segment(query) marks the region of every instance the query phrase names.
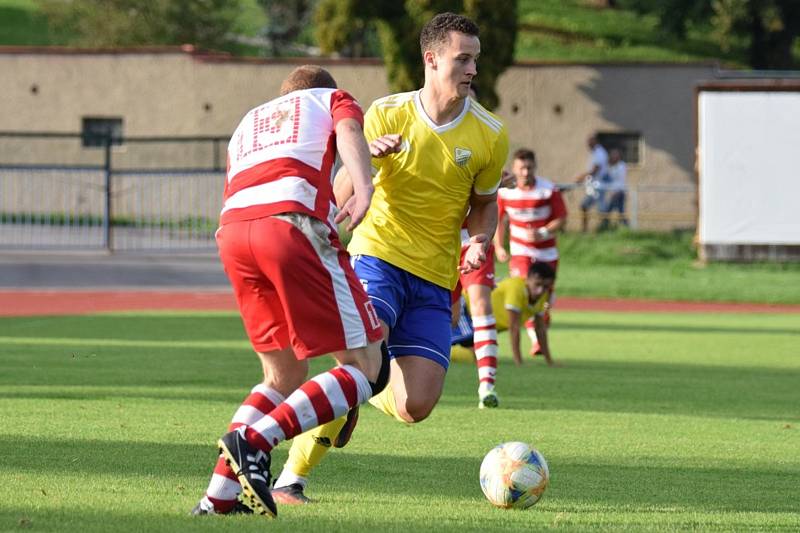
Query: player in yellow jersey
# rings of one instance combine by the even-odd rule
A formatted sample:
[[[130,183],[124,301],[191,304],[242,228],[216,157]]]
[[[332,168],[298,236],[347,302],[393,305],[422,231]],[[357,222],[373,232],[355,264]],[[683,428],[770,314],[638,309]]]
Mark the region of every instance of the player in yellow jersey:
[[[529,319],[533,318],[542,353],[549,366],[557,366],[552,357],[544,318],[549,306],[549,300],[555,278],[555,272],[549,264],[543,262],[531,263],[526,278],[510,277],[499,282],[491,295],[492,307],[495,311],[497,332],[509,331],[512,353],[515,364],[522,364],[520,345],[520,327]],[[473,336],[472,326],[467,313],[462,315],[452,333],[453,344],[469,344]],[[467,302],[467,312],[469,309],[469,302]],[[500,309],[506,309],[504,314]]]
[[[476,71],[480,47],[477,24],[465,17],[443,12],[428,22],[421,32],[420,43],[426,78],[421,90],[388,96],[375,101],[365,115],[365,132],[372,153],[375,191],[369,211],[355,232],[348,248],[355,270],[375,307],[391,356],[390,385],[371,403],[402,422],[415,423],[426,418],[439,400],[449,362],[450,342],[450,293],[462,273],[478,268],[483,262],[497,224],[497,192],[508,151],[508,136],[502,121],[467,96]],[[278,503],[306,503],[303,492],[309,472],[331,445],[342,446],[349,440],[358,413],[352,410],[346,422],[342,419],[296,438],[287,463],[272,494]],[[351,189],[347,174],[339,174],[334,185],[338,204],[347,210]],[[460,229],[465,218],[471,239],[462,263],[458,265],[461,246]]]

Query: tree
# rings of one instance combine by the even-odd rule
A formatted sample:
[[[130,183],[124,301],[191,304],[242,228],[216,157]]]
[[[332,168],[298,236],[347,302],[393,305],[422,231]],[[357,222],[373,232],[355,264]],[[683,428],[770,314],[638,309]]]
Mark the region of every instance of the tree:
[[[239,9],[239,0],[153,0],[146,2],[135,0],[38,0],[52,30],[70,36],[71,43],[83,46],[103,47],[147,45],[169,45],[189,43],[202,48],[217,49],[224,47],[234,26]]]
[[[735,42],[744,41],[748,50],[748,62],[753,69],[792,69],[795,65],[792,53],[795,41],[800,33],[800,2],[796,0],[622,0],[622,4],[641,13],[651,13],[657,16],[665,32],[680,38],[685,37],[689,25],[693,23],[706,24],[712,26],[712,34],[723,50],[730,49]]]
[[[476,83],[480,89],[482,102],[495,109],[499,99],[495,90],[496,80],[505,69],[512,64],[517,25],[507,23],[517,19],[517,0],[321,0],[315,18],[317,30],[317,38],[324,53],[345,53],[356,49],[353,43],[372,25],[376,26],[390,86],[395,92],[412,90],[422,85],[424,76],[419,45],[419,34],[424,24],[436,14],[445,11],[460,12],[476,21],[480,27],[481,53]]]
[[[272,56],[278,56],[287,55],[286,51],[292,51],[301,35],[311,22],[316,1],[312,0],[258,0],[259,5],[263,8],[267,17],[267,24],[263,31],[269,48],[268,53]]]
[[[749,63],[753,69],[774,69],[789,70],[796,66],[792,52],[796,40],[800,31],[800,3],[796,0],[715,0],[714,5],[715,14],[713,20],[716,36],[723,47],[727,47],[736,36],[747,35],[749,42]]]

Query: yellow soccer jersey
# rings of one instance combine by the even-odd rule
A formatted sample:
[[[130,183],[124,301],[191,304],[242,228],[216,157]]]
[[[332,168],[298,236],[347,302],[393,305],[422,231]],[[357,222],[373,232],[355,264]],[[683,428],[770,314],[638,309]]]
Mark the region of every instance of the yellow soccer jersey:
[[[521,325],[536,314],[543,312],[549,299],[549,291],[545,291],[532,305],[529,300],[529,292],[526,286],[524,278],[510,277],[499,282],[491,295],[493,312],[496,322],[497,331],[507,330],[509,326],[508,310],[519,312]]]
[[[401,152],[382,158],[373,158],[375,192],[367,215],[355,231],[348,249],[352,255],[372,255],[434,284],[450,289],[454,288],[458,278],[458,264],[461,245],[460,228],[467,212],[471,192],[488,195],[496,193],[508,150],[508,136],[505,128],[498,118],[471,99],[466,99],[463,111],[451,123],[438,126],[424,113],[418,91],[387,96],[374,102],[365,115],[365,134],[369,142],[383,135],[399,133],[402,137]]]

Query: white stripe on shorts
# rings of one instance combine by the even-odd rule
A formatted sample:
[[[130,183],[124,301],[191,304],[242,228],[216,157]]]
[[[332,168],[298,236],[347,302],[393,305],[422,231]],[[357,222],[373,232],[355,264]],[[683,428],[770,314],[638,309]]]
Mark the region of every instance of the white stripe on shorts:
[[[343,327],[347,349],[359,348],[367,345],[367,335],[365,327],[349,286],[345,273],[338,261],[338,250],[330,243],[329,236],[331,231],[329,227],[315,218],[299,213],[277,215],[274,217],[289,222],[305,235],[319,257],[321,263],[331,275],[334,293]]]
[[[434,355],[443,362],[441,365],[447,367],[449,364],[449,358],[441,353],[433,349],[424,346],[416,345],[401,345],[393,344],[388,346],[390,351],[395,348],[412,348],[422,350]],[[401,358],[404,355],[400,355]]]

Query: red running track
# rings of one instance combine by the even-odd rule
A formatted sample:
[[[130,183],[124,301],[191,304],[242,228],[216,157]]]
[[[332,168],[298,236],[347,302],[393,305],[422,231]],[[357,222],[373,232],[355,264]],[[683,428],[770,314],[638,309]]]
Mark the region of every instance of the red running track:
[[[0,316],[71,315],[119,311],[162,310],[212,310],[235,311],[236,305],[232,294],[228,292],[162,291],[101,291],[97,290],[77,291],[49,290],[0,290]],[[621,312],[726,313],[800,313],[800,305],[734,303],[691,302],[559,297],[556,304],[556,310]]]

